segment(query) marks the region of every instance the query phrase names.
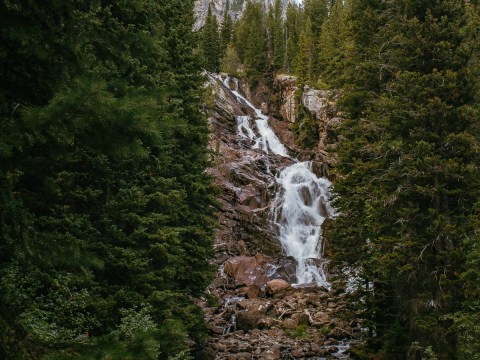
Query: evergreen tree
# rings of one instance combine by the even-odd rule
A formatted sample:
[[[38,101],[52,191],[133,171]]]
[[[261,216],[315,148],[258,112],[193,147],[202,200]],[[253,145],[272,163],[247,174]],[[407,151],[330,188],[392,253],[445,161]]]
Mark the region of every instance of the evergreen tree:
[[[267,49],[266,28],[263,13],[262,4],[248,0],[246,7],[241,19],[237,22],[235,32],[235,39],[234,44],[241,62],[245,65],[247,76],[254,81],[259,79],[265,71],[267,67]]]
[[[271,35],[273,39],[273,62],[274,66],[278,69],[282,69],[284,65],[285,59],[285,55],[286,43],[284,27],[282,13],[282,4],[281,0],[276,0],[274,5],[273,12],[273,34]]]
[[[335,187],[337,196],[335,203],[340,212],[333,233],[336,261],[359,271],[359,292],[366,306],[365,315],[371,328],[377,335],[375,346],[381,347],[383,358],[400,359],[426,356],[426,349],[432,348],[438,359],[454,359],[458,357],[458,334],[449,317],[460,308],[465,296],[459,275],[466,268],[466,244],[477,238],[476,205],[480,191],[479,170],[477,76],[472,76],[478,68],[473,67],[472,58],[477,45],[473,35],[479,31],[469,31],[467,10],[470,5],[467,1],[446,0],[433,3],[404,1],[381,2],[353,0],[350,16],[352,46],[346,52],[346,63],[356,66],[345,74],[343,108],[347,118],[342,128],[346,137],[340,146],[339,179]]]
[[[204,26],[202,30],[202,51],[204,59],[204,63],[205,67],[208,71],[214,72],[218,71],[221,52],[221,47],[219,29],[218,23],[216,17],[212,13],[210,4],[209,4],[207,15]]]
[[[319,41],[322,27],[327,18],[329,11],[331,12],[330,0],[305,0],[304,4],[304,8],[305,18],[310,20],[310,25],[309,23],[310,30],[304,29],[311,32],[314,44],[311,51],[312,61],[311,77],[316,80],[318,78],[320,69],[319,68],[319,52],[322,46],[315,46]],[[338,32],[341,29],[337,29]]]
[[[323,24],[318,44],[319,53],[318,58],[318,72],[327,83],[332,86],[337,87],[341,86],[341,80],[346,70],[343,66],[346,66],[345,55],[350,40],[348,34],[348,19],[351,0],[335,1],[332,7],[328,17]]]
[[[233,21],[230,15],[229,14],[229,1],[227,0],[226,10],[225,11],[220,32],[220,58],[224,57],[226,53],[228,45],[230,44],[232,40],[233,26]]]
[[[286,46],[284,64],[284,70],[288,73],[293,73],[295,70],[295,59],[297,55],[297,50],[299,38],[303,27],[302,14],[301,8],[297,5],[293,3],[289,3],[286,14],[285,27]]]
[[[210,280],[212,245],[214,191],[204,170],[208,165],[207,150],[208,132],[206,120],[199,111],[201,86],[200,61],[194,54],[193,1],[183,2],[168,0],[160,4],[148,1],[85,4],[77,2],[52,3],[48,13],[40,5],[0,3],[0,14],[17,27],[16,33],[1,30],[1,57],[10,47],[17,49],[1,70],[10,80],[1,84],[2,104],[0,143],[2,161],[0,167],[0,292],[0,357],[5,359],[28,358],[63,359],[67,357],[93,359],[105,357],[131,359],[138,358],[151,359],[164,358],[188,349],[187,339],[199,340],[205,330],[200,311],[191,298],[199,295]],[[23,35],[43,39],[42,48],[27,46]],[[59,28],[70,29],[59,36],[55,30]],[[52,66],[42,57],[52,55]],[[23,57],[28,51],[36,55]]]
[[[227,48],[224,56],[221,61],[221,71],[232,75],[239,75],[238,73],[238,69],[239,69],[241,65],[240,60],[236,51],[233,45],[231,43]]]
[[[312,30],[310,17],[306,19],[305,27],[300,36],[297,52],[295,60],[295,72],[297,76],[297,83],[300,89],[303,90],[303,88],[306,83],[310,83],[314,75],[313,73],[314,55],[314,38]]]

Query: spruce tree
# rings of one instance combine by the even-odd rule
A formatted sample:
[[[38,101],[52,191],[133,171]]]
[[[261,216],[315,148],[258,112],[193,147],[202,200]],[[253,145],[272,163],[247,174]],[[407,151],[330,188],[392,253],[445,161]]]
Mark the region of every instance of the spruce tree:
[[[300,7],[293,3],[289,3],[286,13],[285,28],[286,46],[284,64],[284,70],[288,73],[293,73],[295,70],[295,59],[297,55],[297,49],[298,45],[299,37],[301,33],[303,26],[302,16],[303,14]]]
[[[209,5],[204,27],[202,29],[202,51],[204,59],[204,64],[205,68],[209,71],[214,72],[218,71],[221,53],[221,47],[219,29],[218,23],[215,15],[213,15],[211,10],[211,6]]]
[[[232,40],[233,26],[233,21],[229,13],[229,1],[227,0],[227,3],[222,23],[220,33],[220,58],[223,58],[225,56],[228,45],[230,44]]]
[[[62,359],[66,357],[93,359],[105,357],[154,359],[168,357],[188,349],[188,338],[198,341],[205,333],[202,315],[192,299],[202,293],[210,279],[211,270],[214,192],[205,169],[209,164],[207,154],[208,131],[206,119],[200,112],[201,71],[199,58],[194,54],[193,1],[181,2],[170,0],[159,4],[147,1],[95,5],[76,2],[52,5],[53,15],[17,22],[18,34],[27,34],[46,40],[42,45],[47,51],[24,47],[25,40],[8,31],[1,32],[1,54],[6,53],[6,45],[17,48],[16,65],[5,63],[4,74],[40,74],[37,78],[19,82],[15,89],[7,82],[0,84],[4,107],[1,120],[11,131],[1,130],[0,201],[0,289],[3,295],[0,300],[0,358],[31,358]],[[44,14],[35,4],[15,6],[2,3],[2,16],[23,18],[25,13]],[[54,74],[44,59],[50,48],[52,52]],[[71,30],[57,37],[55,22]],[[25,51],[38,52],[38,56],[23,58]],[[36,81],[45,91],[37,97]]]
[[[324,81],[326,81],[330,86],[337,87],[341,86],[341,79],[346,70],[344,69],[345,63],[345,53],[350,40],[348,36],[348,19],[351,0],[344,1],[335,1],[325,22],[323,23],[321,32],[317,46],[319,54],[318,57],[318,71]]]
[[[285,49],[286,43],[284,27],[283,20],[282,8],[282,4],[281,0],[276,0],[274,5],[273,12],[274,17],[273,32],[272,36],[273,38],[273,63],[277,69],[282,69],[284,65],[285,60]]]
[[[305,25],[305,27],[300,36],[299,41],[296,58],[295,59],[295,73],[297,76],[297,83],[301,90],[303,90],[304,85],[311,82],[314,76],[313,72],[314,56],[314,38],[311,25],[312,24],[310,18],[307,18]]]
[[[264,20],[262,4],[248,0],[246,7],[241,19],[237,22],[234,36],[235,40],[234,44],[241,62],[245,65],[246,72],[248,77],[255,81],[259,79],[267,68],[267,45],[265,19]]]
[[[365,316],[378,337],[372,345],[380,347],[383,358],[409,358],[426,356],[427,349],[432,349],[438,359],[454,359],[458,357],[458,332],[449,318],[461,307],[465,294],[459,275],[465,270],[470,241],[477,238],[475,205],[480,191],[479,177],[477,76],[472,76],[478,68],[471,67],[476,45],[474,37],[467,24],[469,3],[465,1],[414,2],[406,1],[376,2],[359,0],[352,2],[351,17],[353,46],[347,50],[346,63],[355,64],[354,70],[346,73],[343,106],[347,118],[342,128],[346,137],[340,146],[339,179],[335,187],[337,197],[335,203],[340,212],[332,236],[338,262],[357,270],[361,281],[358,290],[366,309]]]

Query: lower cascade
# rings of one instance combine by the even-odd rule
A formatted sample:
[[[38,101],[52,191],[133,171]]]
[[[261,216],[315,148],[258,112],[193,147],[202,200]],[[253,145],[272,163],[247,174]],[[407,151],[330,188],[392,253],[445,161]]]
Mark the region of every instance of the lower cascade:
[[[254,121],[256,128],[251,127],[251,117],[247,115],[236,116],[238,136],[242,139],[248,139],[253,141],[252,149],[260,149],[267,154],[272,153],[279,156],[290,158],[295,162],[281,171],[275,179],[278,189],[272,208],[273,218],[279,232],[279,240],[286,255],[295,258],[297,263],[296,272],[297,285],[314,283],[328,288],[329,284],[324,269],[324,245],[322,235],[322,225],[325,219],[333,215],[334,211],[329,202],[329,190],[331,183],[327,178],[318,178],[312,171],[312,165],[310,161],[302,162],[289,156],[286,148],[280,141],[268,123],[268,117],[238,92],[238,80],[227,77],[224,81],[224,85],[230,89],[231,80],[234,85],[232,92],[239,102],[243,102],[254,111]]]
[[[275,223],[279,226],[279,239],[286,254],[295,258],[297,262],[296,276],[298,284],[306,284],[314,282],[328,288],[329,284],[323,269],[322,256],[324,252],[322,234],[322,225],[325,219],[333,215],[333,210],[328,201],[330,182],[324,178],[319,178],[311,171],[311,162],[298,162],[284,169],[277,178],[277,183],[281,185],[281,189],[278,193],[274,206]]]

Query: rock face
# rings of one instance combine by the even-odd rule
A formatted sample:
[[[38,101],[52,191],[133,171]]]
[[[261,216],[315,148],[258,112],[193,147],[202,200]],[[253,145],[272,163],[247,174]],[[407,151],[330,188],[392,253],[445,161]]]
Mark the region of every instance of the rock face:
[[[194,26],[194,31],[196,31],[204,25],[208,10],[209,3],[210,4],[212,12],[217,18],[219,24],[221,24],[228,3],[229,13],[233,20],[238,19],[242,15],[248,0],[195,0],[195,12],[196,22]],[[266,10],[272,4],[274,4],[276,0],[262,0],[262,1]],[[285,13],[287,7],[291,0],[282,0],[282,5]]]
[[[296,83],[296,77],[289,75],[278,75],[274,80],[272,102],[270,107],[272,115],[278,118],[286,121],[274,122],[273,120],[272,125],[281,137],[285,132],[282,128],[288,128],[297,121],[296,112],[300,101],[304,108],[316,119],[319,131],[319,140],[316,146],[308,150],[298,148],[295,142],[295,138],[291,132],[292,136],[288,137],[284,136],[282,139],[288,146],[296,151],[297,157],[301,160],[313,160],[315,173],[319,175],[331,178],[331,174],[330,169],[334,167],[337,161],[337,157],[335,151],[338,141],[337,132],[338,127],[342,120],[341,115],[338,110],[336,104],[338,97],[338,93],[330,90],[318,90],[305,87],[300,100],[296,95],[297,88]]]
[[[274,176],[294,162],[291,158],[281,157],[252,148],[252,139],[238,137],[237,116],[252,115],[253,109],[233,96],[225,84],[216,76],[208,75],[210,87],[215,97],[215,106],[209,109],[211,134],[210,142],[215,166],[209,170],[221,192],[219,200],[219,220],[221,225],[216,234],[214,263],[219,269],[215,278],[207,290],[211,297],[201,303],[211,335],[195,356],[200,359],[293,359],[307,358],[348,359],[344,341],[351,342],[361,334],[361,330],[349,315],[341,292],[313,285],[303,286],[292,286],[296,281],[296,259],[285,256],[277,238],[278,230],[272,224],[271,205],[275,198],[275,186]],[[320,173],[328,172],[321,169],[329,167],[316,152],[318,148],[307,151],[298,148],[295,144],[295,137],[290,128],[295,119],[285,110],[295,104],[285,101],[282,109],[271,102],[261,111],[279,114],[284,110],[285,117],[270,118],[269,123],[283,143],[287,145],[288,152],[297,157],[303,156],[312,160]],[[329,123],[327,108],[332,106],[330,95],[313,91],[306,99],[304,104],[319,120]],[[295,78],[284,78],[286,92],[280,96],[291,96]],[[261,96],[254,103],[259,110],[265,99]],[[239,83],[239,90],[249,88]]]

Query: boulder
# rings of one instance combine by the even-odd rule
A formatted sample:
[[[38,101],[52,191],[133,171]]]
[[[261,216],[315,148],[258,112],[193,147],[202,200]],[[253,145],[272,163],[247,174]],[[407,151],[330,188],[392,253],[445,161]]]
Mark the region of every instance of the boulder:
[[[266,283],[268,280],[266,273],[267,266],[267,262],[265,258],[260,256],[258,257],[238,256],[229,259],[224,266],[224,272],[233,278],[237,284],[242,284],[249,286],[254,284],[258,285]]]
[[[260,358],[263,360],[278,360],[281,358],[281,354],[280,347],[277,346],[266,350],[262,352]]]
[[[273,296],[275,296],[285,292],[287,290],[291,288],[291,286],[289,283],[282,279],[273,279],[275,280],[268,281],[266,285],[267,287],[267,294]]]

